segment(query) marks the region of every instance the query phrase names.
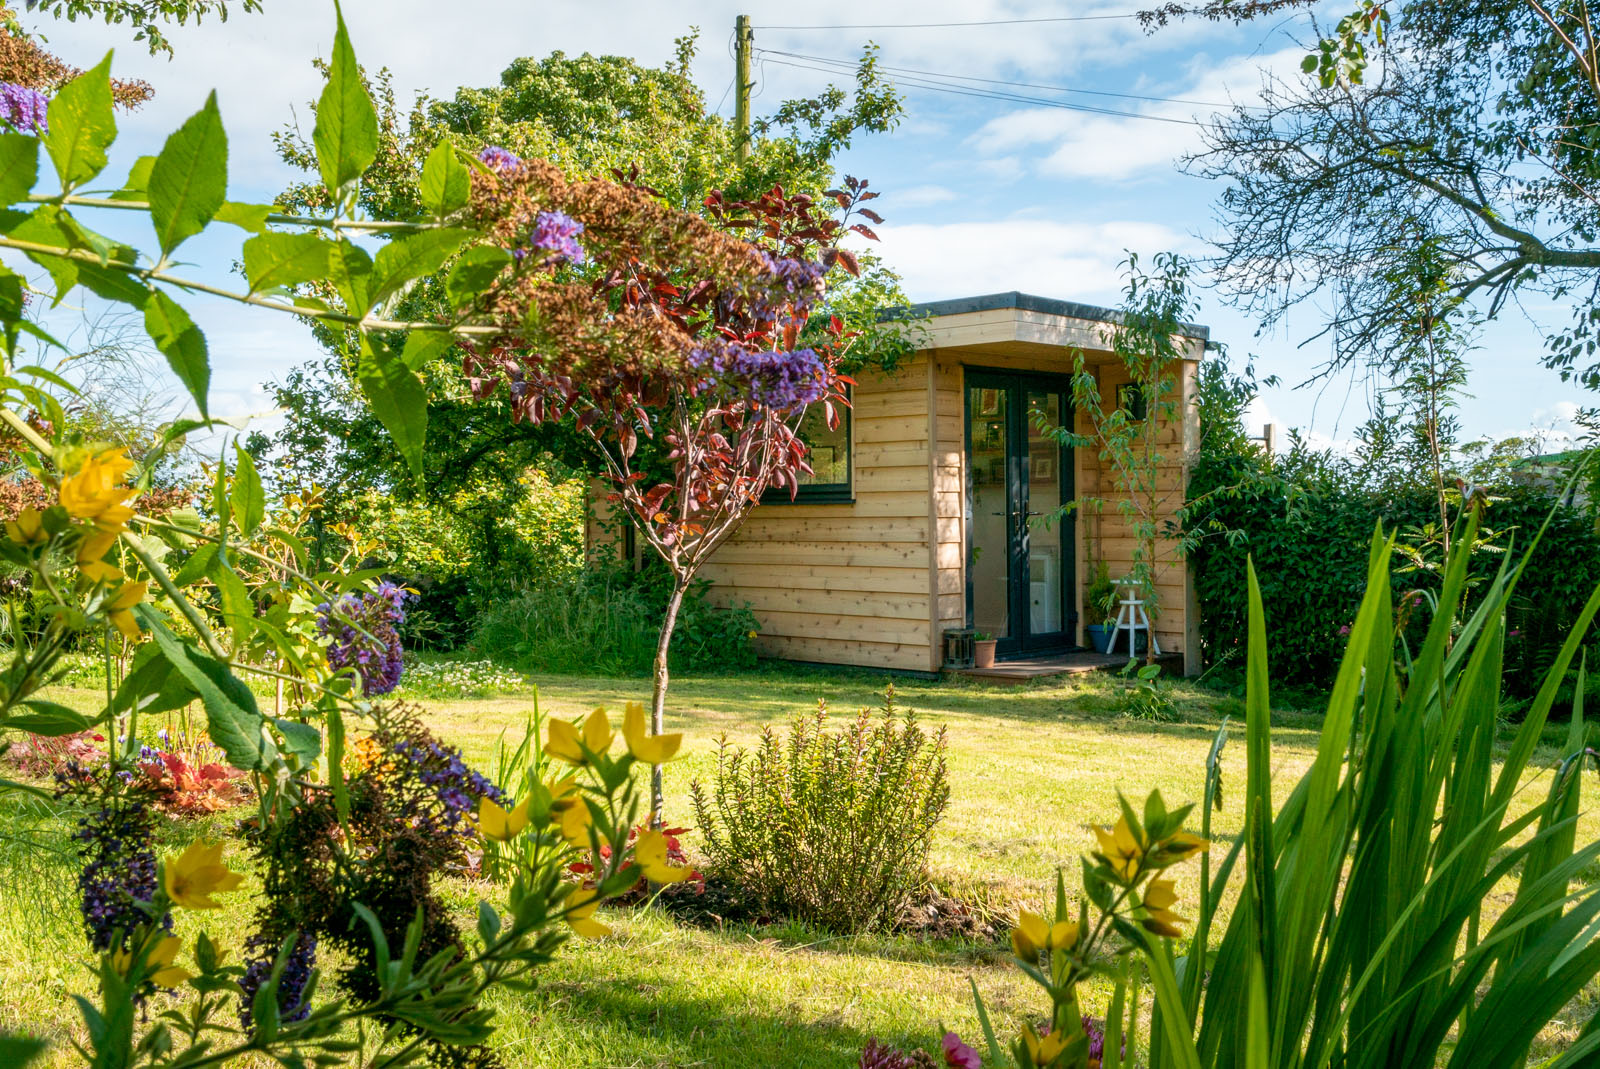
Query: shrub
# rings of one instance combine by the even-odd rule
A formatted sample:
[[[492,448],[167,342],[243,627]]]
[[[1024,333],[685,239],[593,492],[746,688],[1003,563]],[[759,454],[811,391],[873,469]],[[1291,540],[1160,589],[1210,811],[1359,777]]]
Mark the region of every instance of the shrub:
[[[730,748],[725,736],[718,740],[717,767],[709,792],[696,780],[691,789],[695,820],[702,833],[709,872],[763,904],[764,908],[836,931],[853,932],[888,923],[926,879],[926,862],[931,836],[948,802],[944,729],[928,736],[911,711],[897,710],[892,685],[887,689],[880,716],[865,708],[842,731],[830,732],[825,701],[813,715],[796,715],[784,742],[769,725],[754,752]]]
[[[637,572],[618,567],[590,569],[574,575],[549,578],[501,600],[482,614],[470,646],[479,656],[542,671],[608,675],[647,675],[651,670],[660,623],[669,591],[661,568],[650,568]],[[710,584],[698,581],[684,600],[672,642],[673,670],[684,671],[727,670],[751,667],[756,659],[751,640],[760,627],[748,607],[718,608],[705,598]]]
[[[1140,666],[1132,660],[1119,674],[1131,684],[1119,695],[1118,706],[1122,715],[1130,718],[1151,721],[1170,721],[1177,718],[1173,702],[1160,678],[1161,668],[1157,663]]]

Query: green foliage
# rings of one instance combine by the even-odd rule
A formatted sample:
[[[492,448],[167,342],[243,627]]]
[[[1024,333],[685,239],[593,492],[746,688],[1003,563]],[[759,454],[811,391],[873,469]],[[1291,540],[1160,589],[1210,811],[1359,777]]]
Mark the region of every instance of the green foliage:
[[[1600,886],[1592,878],[1600,842],[1578,843],[1574,827],[1588,752],[1582,707],[1577,706],[1543,800],[1519,789],[1549,717],[1560,680],[1576,659],[1582,635],[1600,607],[1600,586],[1590,595],[1507,750],[1495,746],[1507,608],[1530,562],[1501,558],[1480,607],[1462,616],[1454,612],[1468,583],[1477,516],[1471,515],[1449,559],[1438,614],[1413,654],[1395,620],[1389,568],[1394,539],[1372,538],[1365,591],[1329,700],[1315,761],[1274,812],[1266,616],[1255,573],[1249,573],[1246,827],[1212,880],[1203,881],[1197,930],[1180,957],[1170,944],[1148,940],[1145,955],[1155,977],[1171,971],[1176,983],[1157,986],[1151,1063],[1199,1066],[1508,1066],[1525,1064],[1534,1037],[1600,973],[1600,947],[1591,938],[1600,909]],[[1489,889],[1515,873],[1518,889],[1496,916],[1484,914]],[[1559,1064],[1580,1064],[1598,1043],[1592,1018]],[[1243,893],[1224,922],[1219,909],[1236,862],[1243,867]],[[1220,948],[1206,939],[1213,919],[1223,928]]]
[[[1131,683],[1118,697],[1119,710],[1122,715],[1133,719],[1162,722],[1176,719],[1175,706],[1160,678],[1162,669],[1158,664],[1137,665],[1133,660],[1119,673]]]
[[[594,568],[552,576],[518,590],[507,591],[481,607],[468,645],[475,654],[532,671],[629,676],[648,675],[654,658],[662,614],[670,591],[664,568],[652,567],[640,572],[622,568]],[[692,585],[681,606],[670,649],[672,671],[732,671],[752,667],[756,661],[752,641],[760,626],[747,607],[717,607],[707,599],[710,583],[701,580]]]
[[[890,685],[879,717],[865,708],[844,729],[830,733],[825,702],[813,716],[795,716],[785,741],[768,725],[754,753],[730,748],[725,737],[718,740],[717,768],[709,788],[693,783],[692,804],[711,872],[768,909],[835,931],[853,932],[892,922],[911,894],[924,883],[929,840],[949,800],[943,729],[928,737],[910,710],[899,712]]]
[[[221,21],[227,21],[232,0],[33,0],[27,5],[30,10],[39,10],[74,23],[80,18],[103,20],[108,26],[127,24],[132,31],[134,40],[146,42],[151,54],[164,53],[170,56],[174,51],[163,30],[163,23],[189,24],[190,19],[199,24],[207,15],[214,15]],[[261,11],[261,0],[237,0],[238,7],[247,13]]]

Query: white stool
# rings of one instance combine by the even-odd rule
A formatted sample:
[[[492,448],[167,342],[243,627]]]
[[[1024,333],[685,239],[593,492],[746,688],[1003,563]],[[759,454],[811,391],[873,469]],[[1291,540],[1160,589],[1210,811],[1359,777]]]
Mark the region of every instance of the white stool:
[[[1146,633],[1152,654],[1160,657],[1161,651],[1142,600],[1137,595],[1139,588],[1137,584],[1121,580],[1116,585],[1122,592],[1110,642],[1106,653],[1114,652],[1119,636],[1126,633],[1129,657],[1135,656],[1135,633],[1141,629]]]

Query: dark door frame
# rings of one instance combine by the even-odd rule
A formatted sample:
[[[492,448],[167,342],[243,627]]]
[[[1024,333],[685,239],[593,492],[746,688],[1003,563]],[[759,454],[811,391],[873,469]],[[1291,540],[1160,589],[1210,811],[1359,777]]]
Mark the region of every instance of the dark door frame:
[[[1012,657],[1077,649],[1076,567],[1077,561],[1075,512],[1056,525],[1061,552],[1060,601],[1064,630],[1040,635],[1031,635],[1031,589],[1029,543],[1034,531],[1029,527],[1028,437],[1026,394],[1030,388],[1060,393],[1066,423],[1070,428],[1074,413],[1069,375],[985,367],[963,366],[963,410],[964,470],[970,472],[972,454],[970,397],[973,389],[1003,389],[1008,393],[1006,431],[1008,636],[997,641],[996,656]],[[1058,443],[1056,460],[1062,503],[1075,500],[1075,474],[1071,449]],[[967,558],[962,562],[967,626],[973,626],[973,603],[970,546],[966,544]],[[967,511],[963,486],[963,516]]]

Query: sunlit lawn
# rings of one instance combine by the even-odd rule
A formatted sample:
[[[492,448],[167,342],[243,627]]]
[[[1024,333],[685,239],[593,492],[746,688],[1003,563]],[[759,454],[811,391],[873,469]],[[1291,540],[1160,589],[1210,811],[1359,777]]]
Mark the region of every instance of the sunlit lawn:
[[[1038,1011],[1038,1003],[995,947],[881,936],[841,939],[795,927],[712,931],[679,925],[658,912],[612,912],[618,937],[599,943],[570,944],[533,996],[500,997],[501,1042],[515,1066],[851,1066],[869,1036],[930,1046],[944,1026],[976,1037],[968,978],[1006,1021]],[[928,726],[948,728],[951,804],[936,839],[930,866],[939,882],[999,906],[1042,901],[1060,866],[1074,886],[1077,856],[1090,842],[1088,823],[1113,818],[1118,788],[1133,797],[1159,787],[1170,804],[1199,800],[1206,752],[1224,714],[1243,720],[1238,701],[1178,684],[1179,722],[1159,725],[1118,716],[1115,680],[1093,675],[1019,687],[897,680],[899,703],[916,710]],[[58,821],[27,819],[11,802],[8,837],[0,843],[6,893],[0,901],[0,1028],[42,1030],[60,1036],[73,1020],[66,997],[91,983],[81,966],[72,872],[66,860],[16,837],[38,837],[57,850],[70,848]],[[764,723],[780,723],[824,697],[838,717],[881,700],[882,677],[769,667],[747,676],[675,679],[668,728],[688,732],[687,758],[668,767],[669,816],[688,824],[687,785],[709,771],[717,734],[752,743]],[[534,699],[531,691],[514,697],[427,702],[429,723],[478,762],[487,762],[502,731],[517,737]],[[545,711],[568,715],[648,697],[645,680],[539,678],[539,699]],[[1277,716],[1275,780],[1280,798],[1307,765],[1314,745],[1316,718],[1288,712]],[[1214,827],[1225,838],[1242,820],[1235,800],[1244,775],[1244,748],[1237,741],[1224,751],[1225,804]],[[204,918],[210,931],[237,947],[249,934],[249,905],[242,895],[221,915]],[[226,827],[221,818],[169,829],[172,844]],[[474,896],[495,897],[494,887],[456,887],[464,911]],[[1196,868],[1179,872],[1184,901],[1194,901]],[[180,918],[180,933],[198,923],[193,915]],[[1590,816],[1585,836],[1600,829]]]

